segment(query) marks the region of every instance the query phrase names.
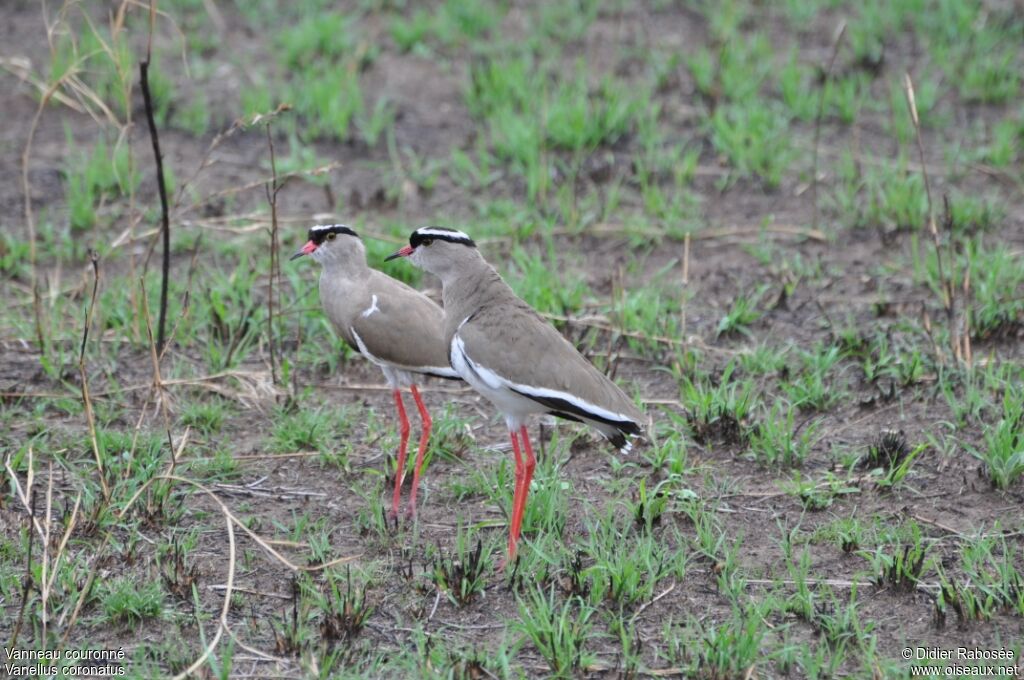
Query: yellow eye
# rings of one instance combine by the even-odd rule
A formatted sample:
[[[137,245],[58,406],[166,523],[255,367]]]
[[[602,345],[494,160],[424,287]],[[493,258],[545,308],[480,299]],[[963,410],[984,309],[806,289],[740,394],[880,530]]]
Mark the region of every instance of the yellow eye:
[[[327,234],[327,238],[330,242],[331,241],[335,240],[337,234],[333,232],[331,232]]]

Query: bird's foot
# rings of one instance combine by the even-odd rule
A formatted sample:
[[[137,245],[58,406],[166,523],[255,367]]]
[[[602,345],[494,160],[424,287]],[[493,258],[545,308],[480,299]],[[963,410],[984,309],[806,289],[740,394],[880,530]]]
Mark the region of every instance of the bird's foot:
[[[384,517],[385,528],[391,532],[397,533],[400,525],[400,514],[397,507],[392,507],[391,509],[383,513]]]
[[[509,575],[510,586],[514,586],[520,563],[520,560],[518,556],[510,556],[507,555],[500,558],[496,564],[496,573],[503,575]],[[510,563],[513,568],[509,571],[506,570]]]

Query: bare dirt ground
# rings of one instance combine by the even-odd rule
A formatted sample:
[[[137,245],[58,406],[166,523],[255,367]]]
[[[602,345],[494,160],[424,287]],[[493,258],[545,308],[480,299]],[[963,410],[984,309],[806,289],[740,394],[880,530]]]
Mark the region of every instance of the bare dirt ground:
[[[921,329],[922,313],[942,325],[941,300],[909,264],[929,247],[927,233],[885,225],[851,229],[835,206],[821,209],[817,232],[809,184],[814,122],[793,122],[789,130],[800,159],[774,190],[753,177],[730,180],[729,161],[713,146],[701,110],[710,105],[682,63],[653,94],[664,127],[697,152],[690,242],[610,216],[570,230],[507,223],[480,238],[485,256],[514,282],[513,250],[554,251],[564,266],[551,275],[583,280],[589,301],[614,301],[620,290],[658,285],[676,300],[662,314],[675,318],[682,299],[685,322],[677,336],[631,343],[614,322],[610,330],[588,326],[587,314],[605,314],[600,302],[568,310],[562,330],[646,402],[656,435],[619,460],[600,439],[563,422],[532,430],[546,449],[533,500],[565,510],[556,532],[540,516],[528,517],[523,561],[509,572],[486,569],[482,589],[464,605],[441,590],[433,576],[437,558],[458,551],[457,535],[468,530],[499,559],[512,487],[506,432],[490,405],[466,388],[438,381],[423,387],[427,405],[445,424],[425,478],[418,521],[386,528],[378,514],[389,498],[396,439],[391,397],[376,369],[318,335],[316,349],[296,342],[295,318],[318,313],[312,262],[282,263],[286,284],[281,347],[295,375],[273,388],[266,342],[256,342],[229,379],[212,378],[203,345],[176,336],[162,360],[165,380],[196,381],[165,388],[171,437],[181,448],[180,474],[204,482],[241,521],[297,566],[348,557],[373,611],[353,637],[327,645],[320,611],[295,594],[302,577],[322,588],[321,572],[299,575],[235,527],[234,590],[217,659],[233,644],[230,677],[390,676],[543,677],[557,671],[515,623],[534,583],[571,597],[572,556],[581,550],[584,574],[598,559],[584,548],[596,526],[619,520],[627,544],[646,530],[633,522],[640,481],[669,490],[667,505],[650,530],[658,543],[686,560],[641,603],[600,602],[586,646],[594,657],[579,676],[794,677],[903,677],[905,647],[1020,649],[1024,617],[1008,607],[972,620],[938,606],[940,577],[962,575],[964,544],[993,536],[1022,571],[1022,484],[996,491],[969,447],[983,447],[994,417],[959,422],[941,388],[948,365],[929,360],[910,380],[866,379],[850,343],[879,335],[933,357],[935,348]],[[68,136],[85,149],[103,129],[88,115],[51,103],[37,120],[28,171],[34,220],[67,234],[74,244],[58,253],[58,238],[40,241],[38,269],[50,337],[64,365],[45,371],[33,333],[31,284],[25,268],[4,271],[0,364],[3,458],[17,457],[0,504],[5,573],[0,638],[10,640],[21,605],[28,524],[12,480],[28,484],[28,446],[33,450],[37,511],[52,480],[54,533],[62,531],[93,456],[81,404],[77,351],[92,278],[85,250],[100,249],[100,294],[128,285],[154,243],[156,182],[140,99],[135,96],[128,144],[142,174],[135,196],[102,206],[99,227],[69,232],[65,204]],[[139,678],[180,672],[199,655],[218,627],[228,573],[228,537],[218,503],[186,484],[175,484],[165,504],[145,511],[146,493],[126,519],[80,520],[69,541],[75,565],[48,629],[66,647],[124,647]],[[215,135],[239,116],[238,98],[268,55],[258,32],[233,5],[217,3],[224,25],[215,55],[232,54],[210,80],[187,79],[170,49],[163,55],[177,101],[200,87],[208,93],[211,126],[202,135],[169,126],[159,134],[174,181],[172,280],[201,298],[215,288],[203,278],[216,269],[231,272],[236,251],[266,257],[268,149],[262,127],[240,130],[221,140],[199,173]],[[307,146],[333,168],[315,183],[292,177],[279,193],[282,253],[291,254],[315,221],[356,221],[367,234],[383,238],[377,256],[421,223],[447,223],[472,232],[482,201],[528,203],[526,180],[505,168],[484,189],[468,190],[443,170],[427,188],[381,144],[318,139]],[[767,414],[785,382],[803,369],[794,349],[769,370],[740,361],[759,347],[812,350],[819,345],[846,352],[825,379],[840,398],[823,409],[797,412],[815,431],[797,477],[825,498],[820,506],[794,489],[794,470],[752,460],[750,439],[727,429],[702,437],[680,377],[708,376],[714,385],[731,362],[739,362],[730,380],[752,380]],[[426,54],[396,50],[384,19],[371,12],[360,24],[360,39],[382,48],[360,79],[369,102],[385,94],[394,105],[393,144],[410,158],[443,159],[481,143],[486,130],[463,103],[471,58],[453,47]],[[558,58],[638,84],[647,81],[643,51],[690,52],[708,43],[709,22],[696,3],[640,5],[605,10]],[[154,401],[152,367],[146,336],[127,337],[101,308],[85,367],[102,429],[162,439],[166,421]],[[1020,185],[971,165],[955,176],[945,157],[955,138],[971,144],[970,127],[1000,119],[1012,105],[962,104],[946,89],[937,104],[948,123],[923,130],[934,195],[995,193],[1006,200],[992,241],[1019,255],[1024,246]],[[9,70],[1,72],[4,124],[0,133],[0,229],[15,242],[28,240],[20,162],[38,104],[38,90]],[[917,150],[892,141],[886,112],[865,108],[852,126],[827,119],[820,130],[821,193],[827,192],[852,144],[862,166],[891,164]],[[642,207],[634,133],[584,156],[576,193],[621,191],[623,210]],[[826,65],[844,8],[824,8],[799,30],[760,3],[740,34],[798,43],[802,62]],[[26,58],[39,70],[50,58],[38,3],[21,0],[0,8],[0,56]],[[740,604],[764,632],[750,673],[700,660],[703,649],[736,650],[712,635]],[[848,456],[865,452],[889,430],[903,432],[909,449],[924,445],[904,482],[887,488]],[[112,623],[99,592],[120,578],[162,584],[164,615]],[[867,555],[911,543],[911,525],[927,546],[928,563],[915,586],[892,583]],[[297,410],[350,420],[323,426],[330,439],[284,451],[270,443],[281,419]],[[931,63],[912,37],[892,41],[870,91],[884,99],[890,83]],[[856,622],[836,641],[817,615],[756,604],[786,599],[803,586],[823,617],[854,605]],[[1015,363],[1020,357],[1020,323],[973,344],[978,364]],[[164,546],[187,535],[195,588],[173,595]],[[762,287],[761,312],[745,332],[718,335],[719,322],[737,299]],[[227,417],[216,431],[187,430],[181,418],[189,403],[227,403]],[[508,39],[529,34],[529,7],[511,2],[494,32]],[[671,433],[683,433],[681,477],[651,460]],[[42,622],[32,607],[18,644],[43,646]],[[841,644],[848,651],[831,670],[814,669],[794,649],[832,657]],[[711,515],[724,545],[702,551],[698,520]],[[836,528],[854,520],[864,525],[863,545],[842,547]],[[632,668],[613,621],[628,621],[640,669]],[[261,270],[251,292],[262,310],[268,277]],[[322,555],[309,546],[306,525],[329,541]],[[77,594],[92,587],[72,625],[68,624]],[[226,451],[234,461],[222,475],[211,461]],[[804,582],[794,569],[801,550],[809,557]],[[836,71],[858,68],[842,53]],[[158,45],[174,44],[163,22]],[[171,305],[172,322],[184,309],[178,298]]]

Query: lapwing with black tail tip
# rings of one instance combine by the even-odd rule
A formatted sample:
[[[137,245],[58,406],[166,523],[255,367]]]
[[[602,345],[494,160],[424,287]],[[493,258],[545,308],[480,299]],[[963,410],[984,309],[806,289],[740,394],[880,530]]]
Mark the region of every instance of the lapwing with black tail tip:
[[[355,232],[344,224],[314,226],[309,229],[307,242],[291,259],[309,255],[322,265],[319,287],[321,302],[327,316],[340,336],[370,362],[379,366],[392,389],[400,426],[400,439],[391,514],[394,518],[398,514],[410,429],[401,391],[405,387],[409,388],[420,414],[422,429],[415,463],[408,513],[414,516],[421,470],[433,423],[414,381],[417,374],[457,380],[460,376],[449,364],[443,330],[443,312],[440,306],[418,291],[367,265],[364,245]]]
[[[558,331],[521,300],[484,259],[471,238],[460,231],[439,227],[424,227],[412,232],[409,243],[388,258],[407,257],[412,263],[439,277],[443,285],[444,338],[451,366],[469,384],[505,415],[516,463],[515,485],[509,535],[508,558],[514,560],[535,461],[525,422],[530,414],[550,414],[594,427],[619,448],[628,451],[631,445],[629,438],[643,434],[644,414],[616,384],[593,366]]]

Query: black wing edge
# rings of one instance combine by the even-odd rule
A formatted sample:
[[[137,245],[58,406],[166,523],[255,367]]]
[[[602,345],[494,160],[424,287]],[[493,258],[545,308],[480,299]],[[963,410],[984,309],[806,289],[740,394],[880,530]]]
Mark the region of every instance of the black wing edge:
[[[624,420],[612,419],[591,413],[580,408],[566,400],[555,397],[540,397],[522,392],[513,388],[516,393],[534,401],[548,408],[553,415],[567,419],[579,422],[581,418],[606,424],[615,428],[623,435],[642,435],[642,429],[638,423],[630,420]],[[622,436],[623,445],[626,439]]]
[[[454,381],[462,381],[463,379],[458,376],[445,375],[429,371],[421,371],[421,374],[436,378]]]

